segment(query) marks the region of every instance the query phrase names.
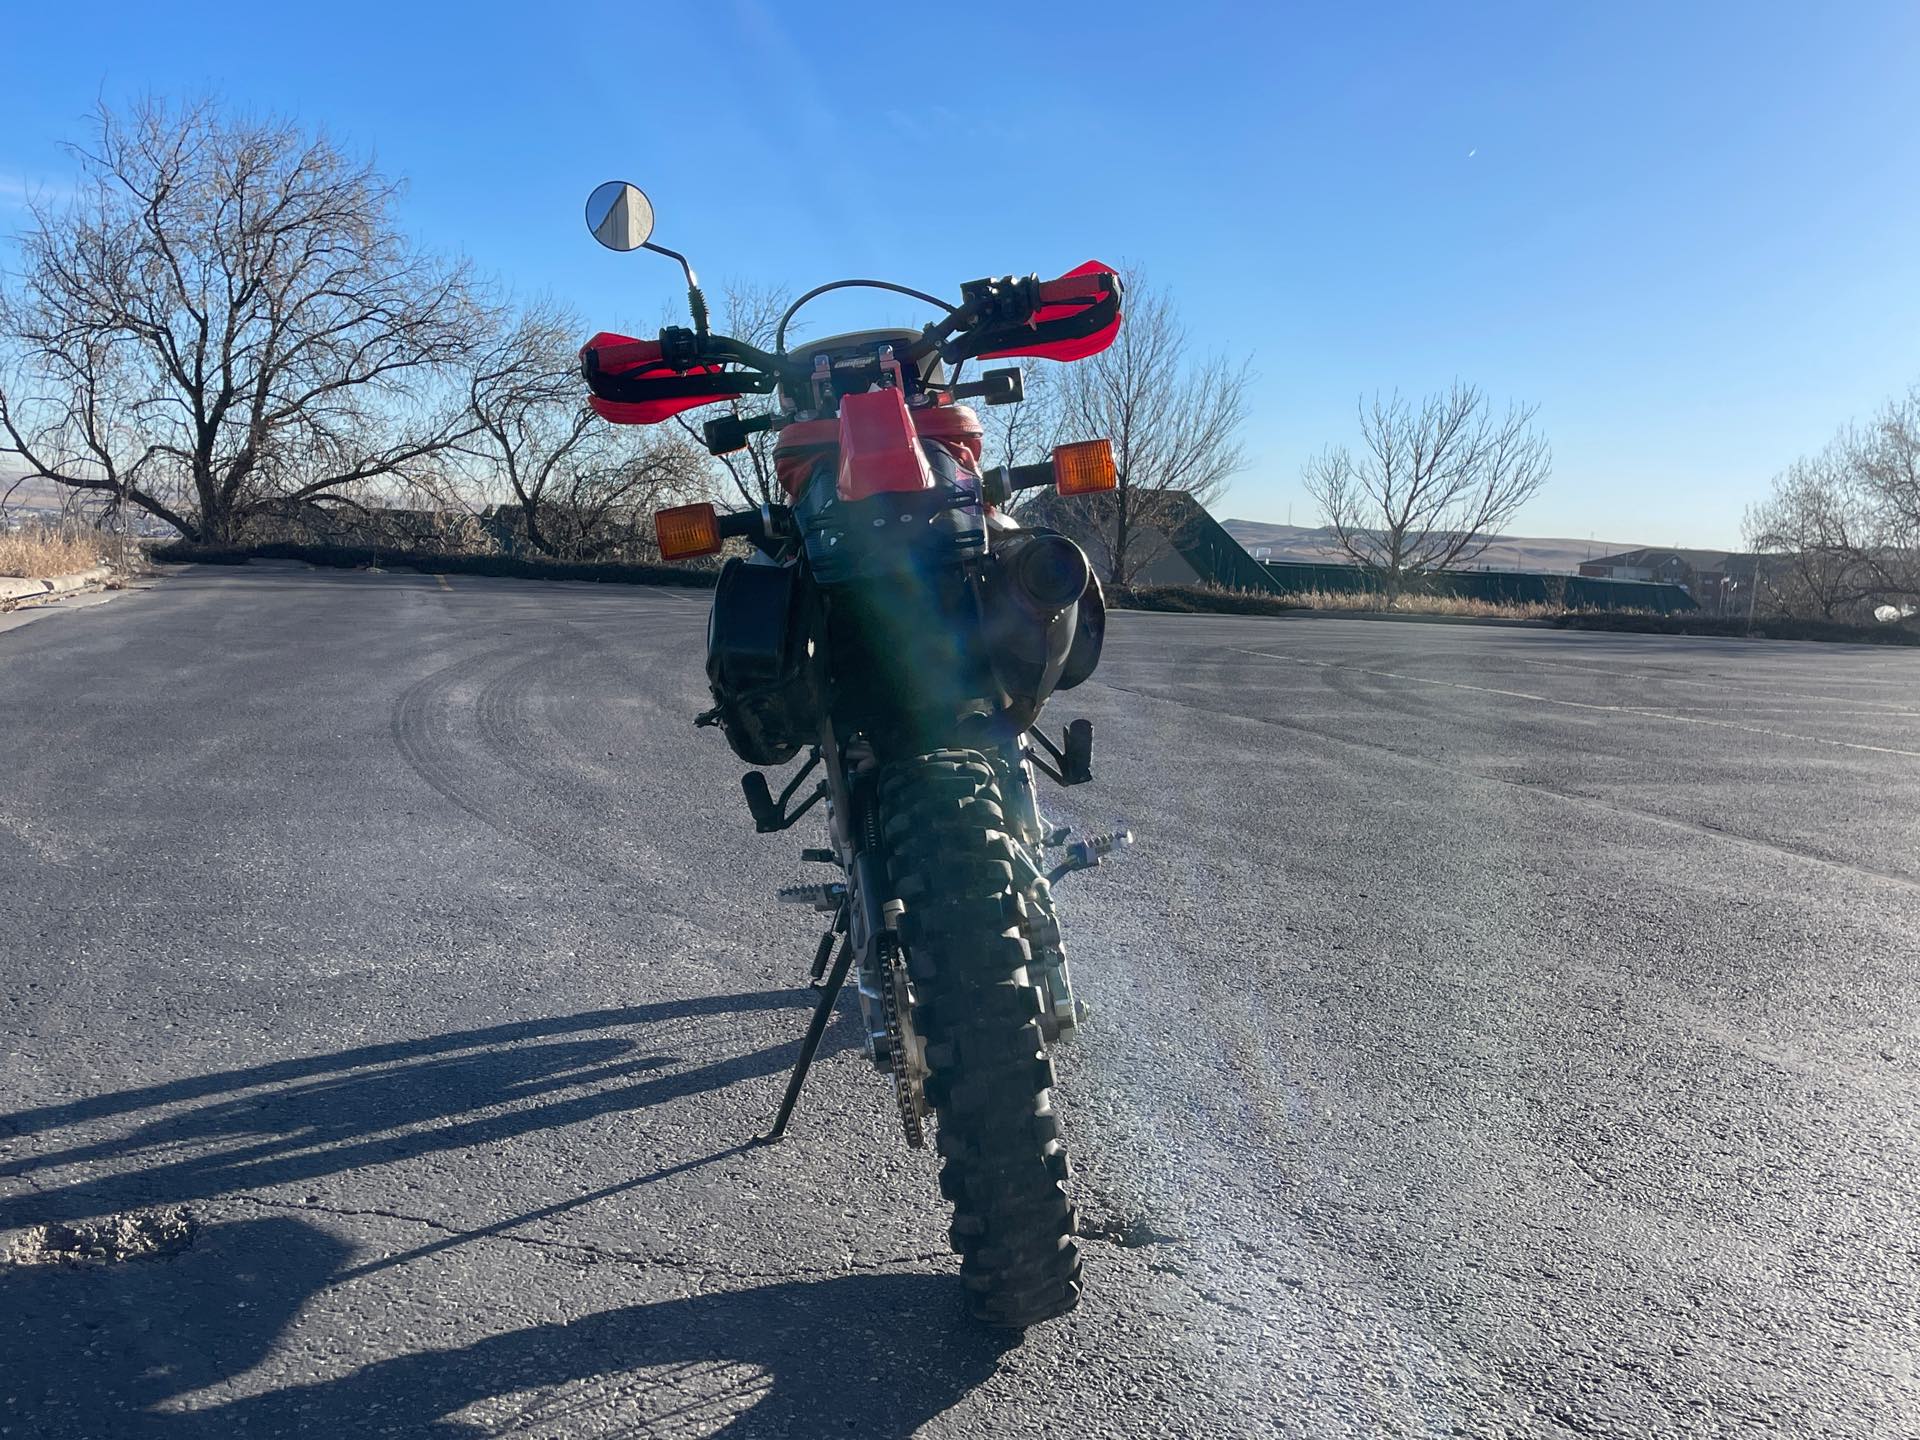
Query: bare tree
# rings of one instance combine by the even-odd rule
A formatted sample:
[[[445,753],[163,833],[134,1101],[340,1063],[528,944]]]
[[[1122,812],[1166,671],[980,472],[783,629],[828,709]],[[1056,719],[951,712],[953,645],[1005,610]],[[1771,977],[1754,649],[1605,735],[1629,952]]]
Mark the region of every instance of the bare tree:
[[[709,493],[707,458],[675,432],[616,426],[600,418],[587,405],[575,354],[581,327],[577,317],[547,303],[526,308],[477,360],[468,387],[474,431],[459,449],[477,468],[476,489],[503,482],[528,543],[554,558],[583,560],[652,553],[651,509]]]
[[[1851,447],[1852,462],[1869,497],[1878,531],[1876,540],[1889,559],[1882,578],[1888,583],[1910,588],[1915,580],[1911,563],[1920,544],[1920,383],[1886,403]]]
[[[1081,528],[1097,565],[1119,586],[1129,586],[1167,550],[1182,519],[1181,496],[1205,506],[1244,463],[1241,441],[1252,379],[1249,363],[1216,356],[1195,359],[1171,301],[1135,270],[1125,277],[1125,318],[1113,345],[1099,354],[1063,367],[1060,373],[1060,439],[1111,438],[1119,483],[1111,495],[1087,497],[1081,506],[1090,525]]]
[[[0,452],[19,456],[29,475],[80,490],[107,492],[201,540],[234,541],[258,518],[321,503],[352,504],[372,486],[407,485],[464,435],[471,421],[449,372],[470,357],[493,317],[476,297],[467,268],[419,253],[399,235],[390,216],[397,185],[320,137],[277,121],[227,118],[207,100],[178,109],[150,101],[123,115],[101,109],[93,147],[73,150],[88,179],[79,199],[61,208],[37,204],[22,242],[23,272],[18,292],[0,296]]]
[[[1845,459],[1849,447],[1843,438],[1818,455],[1797,460],[1775,480],[1772,494],[1746,512],[1744,529],[1749,549],[1774,557],[1763,569],[1756,567],[1756,581],[1762,581],[1772,611],[1835,620],[1858,606],[1871,587],[1870,568],[1865,557],[1872,544],[1873,515],[1850,480]]]
[[[1338,549],[1377,579],[1391,604],[1422,575],[1462,567],[1483,554],[1501,529],[1543,486],[1552,467],[1549,445],[1532,426],[1538,407],[1515,405],[1496,417],[1479,389],[1455,383],[1447,392],[1424,399],[1417,408],[1397,394],[1360,403],[1362,450],[1358,457],[1341,446],[1328,449],[1307,464],[1303,484],[1320,508]]]
[[[1843,430],[1817,454],[1797,459],[1775,478],[1768,496],[1747,511],[1744,528],[1748,546],[1766,554],[1765,587],[1770,608],[1782,614],[1830,619],[1862,618],[1879,603],[1920,601],[1920,388],[1886,403],[1867,425]]]

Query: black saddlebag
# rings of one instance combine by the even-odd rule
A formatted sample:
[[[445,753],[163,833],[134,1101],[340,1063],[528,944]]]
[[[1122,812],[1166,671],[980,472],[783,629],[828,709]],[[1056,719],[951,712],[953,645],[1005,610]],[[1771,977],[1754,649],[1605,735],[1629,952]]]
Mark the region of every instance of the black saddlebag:
[[[753,564],[735,557],[725,562],[718,579],[709,623],[707,672],[724,734],[737,756],[754,766],[783,764],[819,737],[820,702],[809,645],[817,625],[817,605],[799,565]]]

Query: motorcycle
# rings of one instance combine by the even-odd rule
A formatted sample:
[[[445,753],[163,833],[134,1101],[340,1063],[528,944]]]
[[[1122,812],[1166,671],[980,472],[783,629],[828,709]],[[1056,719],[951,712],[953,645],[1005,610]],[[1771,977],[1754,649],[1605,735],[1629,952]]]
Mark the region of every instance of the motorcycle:
[[[653,207],[638,187],[614,180],[589,197],[587,227],[609,249],[663,253],[683,268],[693,326],[666,326],[653,341],[600,332],[579,352],[593,410],[614,424],[657,424],[688,410],[758,394],[775,397],[767,413],[709,420],[702,433],[713,455],[731,454],[768,430],[783,501],[727,515],[706,503],[665,508],[654,517],[661,556],[671,562],[720,555],[730,539],[752,547],[720,564],[709,621],[706,666],[715,705],[694,723],[718,728],[749,770],[741,786],[757,832],[784,832],[822,803],[831,845],[800,851],[836,878],[780,891],[832,917],[811,966],[818,1002],[768,1141],[784,1135],[838,994],[853,976],[870,1058],[890,1078],[906,1143],[924,1147],[932,1118],[962,1278],[974,1314],[992,1324],[1023,1328],[1074,1308],[1082,1276],[1049,1048],[1080,1024],[1052,887],[1132,840],[1127,832],[1078,839],[1042,819],[1035,776],[1069,787],[1092,779],[1092,722],[1077,718],[1056,741],[1037,722],[1049,697],[1086,681],[1099,661],[1106,617],[1101,587],[1080,547],[1067,536],[1008,515],[1018,492],[1050,485],[1063,497],[1113,490],[1117,476],[1107,440],[1062,445],[1041,465],[983,467],[981,421],[965,399],[1000,406],[1023,398],[1017,366],[959,379],[970,358],[1084,359],[1111,344],[1121,323],[1121,282],[1110,268],[1090,262],[1054,280],[1006,277],[966,283],[957,306],[892,282],[842,279],[806,292],[780,318],[771,352],[714,332],[691,263],[652,241]],[[944,312],[924,329],[869,330],[787,347],[786,333],[800,307],[821,295],[856,286],[904,294]],[[764,771],[805,757],[776,795]]]

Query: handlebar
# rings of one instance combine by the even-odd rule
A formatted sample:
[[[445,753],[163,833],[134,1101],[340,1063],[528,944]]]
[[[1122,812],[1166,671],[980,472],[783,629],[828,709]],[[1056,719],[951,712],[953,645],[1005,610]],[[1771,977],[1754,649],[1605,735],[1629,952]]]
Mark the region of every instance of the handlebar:
[[[1043,347],[1090,336],[1118,322],[1121,286],[1113,272],[1100,269],[1042,282],[1036,275],[981,279],[962,285],[962,303],[928,326],[905,348],[904,359],[915,365],[936,352],[950,364],[981,355],[1034,353],[1046,357]],[[618,403],[716,400],[785,388],[791,394],[806,394],[814,372],[779,349],[771,353],[732,337],[679,327],[665,327],[656,341],[624,341],[581,350],[582,373],[596,397]],[[853,283],[905,290],[882,282],[837,282],[820,290]],[[731,364],[742,368],[724,373],[719,367]]]
[[[582,351],[582,370],[589,383],[615,379],[623,372],[636,369],[655,372],[664,367],[681,375],[720,363],[734,362],[777,379],[804,378],[807,372],[803,366],[724,335],[700,333],[680,327],[664,327],[657,340],[628,342],[587,348]],[[645,377],[656,381],[664,378],[655,373]]]

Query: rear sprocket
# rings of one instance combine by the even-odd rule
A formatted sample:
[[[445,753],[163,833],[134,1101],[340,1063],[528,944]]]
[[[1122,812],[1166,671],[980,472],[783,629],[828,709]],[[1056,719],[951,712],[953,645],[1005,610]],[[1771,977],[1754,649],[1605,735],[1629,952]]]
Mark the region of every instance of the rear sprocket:
[[[928,1110],[924,1086],[927,1073],[924,1044],[914,1027],[911,983],[905,961],[896,953],[888,959],[882,987],[883,1014],[888,1040],[889,1065],[894,1085],[895,1097],[907,1143],[914,1148],[924,1148],[926,1141],[924,1120]]]

